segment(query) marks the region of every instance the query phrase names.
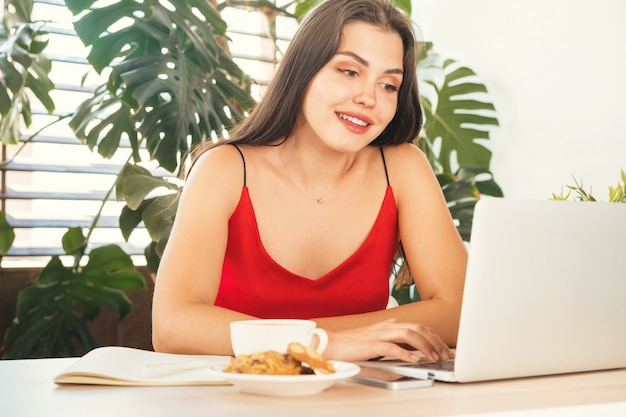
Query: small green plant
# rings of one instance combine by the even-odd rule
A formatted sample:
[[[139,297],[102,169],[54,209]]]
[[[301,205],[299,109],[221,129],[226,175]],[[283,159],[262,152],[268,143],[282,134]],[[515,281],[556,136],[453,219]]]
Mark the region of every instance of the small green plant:
[[[598,200],[593,196],[591,188],[587,191],[584,187],[582,180],[578,181],[574,177],[574,185],[566,185],[568,190],[565,195],[563,189],[559,195],[552,193],[552,200],[569,200],[571,196],[575,201],[589,201],[594,202]],[[609,185],[608,196],[608,202],[626,203],[626,173],[622,168],[620,174],[620,179],[615,187]],[[572,192],[575,194],[572,196]]]

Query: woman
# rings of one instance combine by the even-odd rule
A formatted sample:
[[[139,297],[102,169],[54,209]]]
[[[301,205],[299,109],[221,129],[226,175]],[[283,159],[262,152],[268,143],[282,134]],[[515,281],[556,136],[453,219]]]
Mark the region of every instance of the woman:
[[[417,88],[415,41],[410,22],[386,0],[328,0],[317,7],[299,27],[264,98],[245,121],[230,133],[229,145],[203,148],[195,160],[180,199],[178,214],[156,280],[153,310],[153,341],[156,351],[231,355],[229,322],[253,317],[310,318],[329,333],[329,343],[323,355],[330,359],[353,361],[388,355],[405,361],[418,361],[417,351],[433,360],[450,358],[456,339],[467,253],[451,218],[439,186],[426,158],[411,142],[421,129],[421,113]],[[423,302],[388,309],[389,271],[400,241]]]

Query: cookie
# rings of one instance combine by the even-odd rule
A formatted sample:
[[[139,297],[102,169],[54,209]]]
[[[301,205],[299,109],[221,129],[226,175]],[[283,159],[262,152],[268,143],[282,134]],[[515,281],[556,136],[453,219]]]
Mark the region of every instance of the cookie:
[[[300,361],[297,360],[291,355],[274,351],[267,351],[246,355],[240,355],[235,358],[224,368],[224,372],[248,374],[285,375],[298,375],[303,373],[303,368]]]
[[[335,372],[334,365],[323,357],[318,351],[311,347],[302,345],[302,344],[294,342],[289,344],[287,348],[287,353],[299,361],[307,364],[312,368],[323,373],[329,374]]]

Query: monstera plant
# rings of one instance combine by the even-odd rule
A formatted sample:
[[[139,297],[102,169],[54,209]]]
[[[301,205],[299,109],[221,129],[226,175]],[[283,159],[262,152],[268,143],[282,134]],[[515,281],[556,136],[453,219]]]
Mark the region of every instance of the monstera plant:
[[[156,188],[175,192],[178,186],[160,178],[151,177],[141,165],[140,149],[144,148],[166,170],[176,172],[183,154],[193,145],[232,127],[252,104],[247,77],[232,60],[224,47],[226,26],[214,4],[204,0],[174,0],[167,2],[123,0],[100,6],[89,0],[68,0],[64,3],[77,18],[74,24],[77,35],[91,49],[87,59],[94,71],[109,74],[107,79],[69,118],[69,124],[79,139],[106,158],[127,150],[119,145],[124,138],[129,141],[128,163],[120,172],[109,193],[115,193],[129,205],[120,218],[120,227],[124,233],[143,220],[155,242],[164,241],[172,221],[172,196],[162,192],[155,196],[150,192]],[[116,245],[109,245],[87,251],[89,238],[100,216],[98,211],[86,235],[79,227],[69,229],[62,239],[63,250],[74,257],[73,266],[66,267],[54,256],[38,276],[34,285],[19,292],[15,322],[5,335],[5,358],[75,355],[77,345],[84,352],[96,346],[85,324],[99,313],[101,306],[108,306],[122,319],[133,307],[123,291],[146,288],[144,277],[135,270],[129,255]],[[29,100],[37,98],[51,114],[55,106],[48,93],[55,87],[49,78],[50,62],[45,58],[46,34],[40,23],[30,22],[33,0],[6,0],[4,12],[4,36],[0,41],[0,90],[2,122],[0,126],[4,143],[17,144],[22,135],[21,126],[30,126],[32,113]],[[158,248],[156,243],[147,248],[147,257],[151,261],[159,256],[151,256]]]
[[[155,271],[172,226],[180,184],[168,177],[155,176],[143,166],[140,151],[146,149],[150,157],[175,177],[180,173],[188,150],[198,143],[221,135],[241,120],[254,104],[247,75],[236,65],[228,51],[227,26],[219,14],[225,7],[232,7],[260,11],[268,17],[268,36],[276,40],[275,23],[277,15],[297,19],[320,0],[296,0],[281,8],[266,0],[173,0],[163,1],[111,0],[103,3],[92,0],[65,0],[65,5],[76,18],[73,29],[90,51],[86,61],[107,80],[66,119],[77,137],[105,159],[122,152],[127,152],[127,161],[109,190],[126,203],[118,223],[126,240],[141,223],[152,236],[145,253],[149,269]],[[100,214],[95,212],[93,222],[86,235],[78,228],[70,229],[64,238],[63,248],[76,259],[73,268],[65,268],[55,256],[38,278],[34,286],[20,293],[15,324],[6,334],[7,357],[60,356],[72,354],[72,340],[86,350],[95,347],[84,322],[96,316],[101,306],[109,306],[122,317],[129,311],[129,303],[121,291],[144,287],[127,254],[114,245],[87,251],[87,242]],[[428,156],[463,237],[468,240],[474,204],[481,194],[502,195],[489,171],[491,152],[481,144],[498,124],[494,108],[483,85],[471,70],[436,53],[431,44],[423,44],[418,72],[426,122],[421,138],[414,139]],[[30,21],[33,0],[5,0],[4,38],[0,38],[0,127],[4,143],[17,143],[22,134],[20,128],[31,124],[29,99],[37,99],[50,113],[55,109],[49,93],[55,86],[49,78],[50,62],[45,58],[46,35],[41,25]],[[396,0],[397,6],[410,15],[410,0]],[[401,293],[401,302],[415,301],[415,296]],[[130,148],[121,147],[122,140],[130,143]]]

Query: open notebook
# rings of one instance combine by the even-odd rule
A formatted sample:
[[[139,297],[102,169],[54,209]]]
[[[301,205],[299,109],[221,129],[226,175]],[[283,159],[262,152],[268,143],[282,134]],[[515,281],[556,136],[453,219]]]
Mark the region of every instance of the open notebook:
[[[209,372],[207,368],[214,364],[228,363],[231,358],[222,356],[169,354],[131,348],[114,346],[95,348],[80,358],[76,362],[53,379],[58,384],[86,384],[109,385],[146,386],[184,385],[230,385],[227,381],[219,378]]]
[[[465,286],[455,360],[451,362],[417,365],[386,361],[363,362],[359,365],[382,367],[407,375],[453,382],[466,382],[586,371],[626,367],[626,204],[615,203],[483,198],[476,205],[473,222]]]

